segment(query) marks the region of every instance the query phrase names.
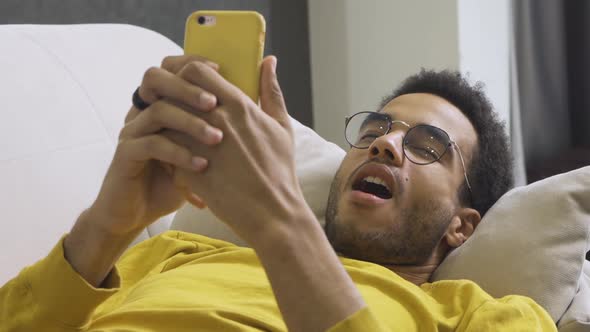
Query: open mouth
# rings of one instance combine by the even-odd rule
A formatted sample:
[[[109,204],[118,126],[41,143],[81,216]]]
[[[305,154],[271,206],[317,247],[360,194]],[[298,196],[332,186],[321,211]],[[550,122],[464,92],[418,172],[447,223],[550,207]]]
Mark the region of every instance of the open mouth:
[[[391,199],[393,195],[390,188],[385,181],[381,178],[377,176],[364,176],[355,181],[352,186],[352,189],[364,192],[378,197],[382,199]]]

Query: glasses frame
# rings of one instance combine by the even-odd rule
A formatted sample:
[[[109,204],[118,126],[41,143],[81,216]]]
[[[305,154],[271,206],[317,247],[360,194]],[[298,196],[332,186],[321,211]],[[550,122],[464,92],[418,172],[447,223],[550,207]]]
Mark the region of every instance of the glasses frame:
[[[392,120],[388,114],[371,111],[362,111],[345,117],[345,124],[344,133],[345,139],[350,146],[359,149],[367,149],[373,144],[371,144],[366,147],[359,147],[349,141],[346,134],[348,125],[352,118],[360,114],[376,114],[382,116],[388,124],[387,132],[378,137],[384,136],[390,133],[394,124],[402,124],[408,128],[403,137],[402,144],[402,148],[405,159],[406,158],[411,162],[418,165],[428,165],[439,161],[447,152],[450,146],[454,146],[458,152],[464,173],[464,177],[472,200],[473,194],[472,189],[467,174],[464,159],[460,147],[455,141],[451,139],[447,132],[438,127],[426,124],[420,124],[413,127],[401,120]],[[435,160],[425,163],[420,163],[416,162],[409,157],[406,151],[407,140],[406,139],[407,135],[414,129],[421,127],[431,127],[441,131],[445,134],[449,142],[446,146],[444,152]]]

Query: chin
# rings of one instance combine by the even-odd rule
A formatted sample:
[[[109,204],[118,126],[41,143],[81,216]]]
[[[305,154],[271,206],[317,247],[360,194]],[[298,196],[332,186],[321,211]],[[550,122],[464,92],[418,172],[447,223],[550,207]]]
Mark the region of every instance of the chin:
[[[368,207],[356,204],[343,199],[339,204],[338,209],[338,213],[335,219],[339,223],[350,226],[361,232],[373,232],[391,228],[397,218],[396,217],[397,214],[394,207],[390,204],[386,204],[376,207]]]

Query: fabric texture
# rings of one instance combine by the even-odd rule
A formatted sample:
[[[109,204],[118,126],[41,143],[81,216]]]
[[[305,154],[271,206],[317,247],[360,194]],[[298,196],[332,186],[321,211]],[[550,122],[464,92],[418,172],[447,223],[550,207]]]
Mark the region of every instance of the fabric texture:
[[[590,248],[590,166],[567,173],[559,175],[522,187],[514,189],[505,195],[488,211],[473,235],[462,246],[450,253],[433,275],[432,280],[459,279],[468,279],[474,281],[495,298],[511,294],[521,294],[532,298],[549,312],[555,323],[561,318],[577,293],[583,277],[583,265],[585,261],[585,254]]]
[[[157,331],[286,331],[285,327],[265,273],[252,249],[240,247],[226,242],[188,233],[170,231],[139,244],[123,256],[105,284],[105,288],[97,289],[90,286],[70,267],[63,255],[63,241],[59,242],[45,259],[25,270],[16,278],[0,289],[0,301],[3,305],[0,320],[8,331]],[[368,306],[333,326],[329,331],[377,331],[397,330],[402,331],[556,331],[555,326],[546,312],[529,298],[515,296],[493,299],[474,283],[463,280],[443,281],[416,286],[393,272],[379,265],[341,257],[341,262],[357,286]]]

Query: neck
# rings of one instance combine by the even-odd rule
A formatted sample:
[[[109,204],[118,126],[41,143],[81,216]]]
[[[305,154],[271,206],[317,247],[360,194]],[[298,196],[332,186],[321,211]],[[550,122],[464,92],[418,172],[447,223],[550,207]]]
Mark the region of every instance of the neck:
[[[424,283],[428,282],[432,274],[443,260],[448,252],[448,246],[446,249],[444,245],[438,245],[426,262],[419,265],[390,265],[384,264],[383,266],[391,270],[403,278],[419,286]]]
[[[438,265],[433,265],[430,264],[426,265],[414,266],[406,265],[382,265],[391,270],[403,278],[419,286],[424,283],[428,282],[432,274]]]

